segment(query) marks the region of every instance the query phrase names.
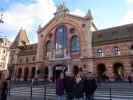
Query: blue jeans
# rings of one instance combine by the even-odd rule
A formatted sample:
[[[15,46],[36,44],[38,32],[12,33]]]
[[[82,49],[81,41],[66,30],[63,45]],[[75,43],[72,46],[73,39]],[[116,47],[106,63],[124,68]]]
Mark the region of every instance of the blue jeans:
[[[57,96],[57,100],[64,100],[64,95],[60,96]]]
[[[74,100],[73,92],[72,94],[71,92],[69,93],[70,92],[66,93],[66,100]]]
[[[86,100],[94,100],[93,96],[86,96]]]
[[[82,98],[76,98],[73,100],[85,100]]]

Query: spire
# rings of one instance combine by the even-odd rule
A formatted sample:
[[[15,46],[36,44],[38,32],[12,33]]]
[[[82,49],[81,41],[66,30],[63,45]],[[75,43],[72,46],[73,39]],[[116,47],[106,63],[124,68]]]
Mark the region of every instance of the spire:
[[[87,20],[92,20],[93,19],[92,14],[90,8],[87,12],[87,13],[85,17]]]
[[[41,25],[38,25],[37,33],[39,33],[42,28]]]
[[[24,46],[29,44],[29,42],[26,31],[22,28],[21,28],[18,33],[18,34],[15,39],[12,46],[14,47],[15,45],[15,47],[18,46]]]
[[[62,4],[58,5],[55,13],[55,16],[62,15],[70,12],[69,11],[69,10],[66,6],[65,2],[63,0]]]

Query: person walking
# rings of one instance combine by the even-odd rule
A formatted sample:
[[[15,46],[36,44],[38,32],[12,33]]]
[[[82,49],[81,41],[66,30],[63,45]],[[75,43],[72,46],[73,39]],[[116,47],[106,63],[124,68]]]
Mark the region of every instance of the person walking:
[[[131,83],[132,83],[132,79],[131,75],[128,75],[128,82]]]
[[[1,96],[2,88],[2,79],[0,77],[0,100],[1,100]]]
[[[96,81],[94,77],[93,78],[92,74],[88,73],[90,74],[87,74],[86,79],[84,81],[84,88],[86,100],[94,100],[94,99],[93,96],[94,98],[94,93],[97,87]]]
[[[73,73],[68,72],[64,73],[66,74],[66,77],[64,79],[64,83],[66,95],[66,100],[73,100],[74,98],[73,89],[74,91],[74,78],[72,74]]]
[[[79,73],[75,76],[74,89],[74,100],[83,100],[84,96],[84,83]]]
[[[1,93],[0,100],[7,100],[8,88],[8,83],[6,79],[3,79],[1,83]]]
[[[56,90],[57,100],[64,100],[64,74],[62,73],[61,72],[60,76],[56,81]]]

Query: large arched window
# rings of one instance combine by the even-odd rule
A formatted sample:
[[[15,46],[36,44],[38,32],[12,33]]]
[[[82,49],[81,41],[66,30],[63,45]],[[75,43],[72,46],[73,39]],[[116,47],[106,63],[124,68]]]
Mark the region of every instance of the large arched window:
[[[113,55],[115,56],[120,55],[120,48],[118,47],[114,47],[112,50]]]
[[[46,48],[46,52],[50,50],[51,46],[51,44],[50,39],[48,42],[47,40]]]
[[[67,28],[63,25],[61,26],[58,28],[57,27],[56,34],[56,49],[62,49],[67,48]]]
[[[51,42],[52,41],[48,40],[46,46],[46,53],[47,57],[50,57],[50,52],[51,46]]]
[[[80,50],[80,45],[78,36],[73,36],[71,42],[71,51],[74,52],[79,52]]]

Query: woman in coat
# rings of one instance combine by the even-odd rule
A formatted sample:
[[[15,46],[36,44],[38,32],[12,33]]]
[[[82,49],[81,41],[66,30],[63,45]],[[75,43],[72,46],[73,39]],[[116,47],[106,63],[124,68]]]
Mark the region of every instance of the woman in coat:
[[[56,93],[58,100],[64,100],[64,76],[62,72],[60,75],[60,76],[56,81]]]
[[[8,88],[8,82],[6,80],[2,82],[1,95],[1,99],[0,100],[7,100]]]

